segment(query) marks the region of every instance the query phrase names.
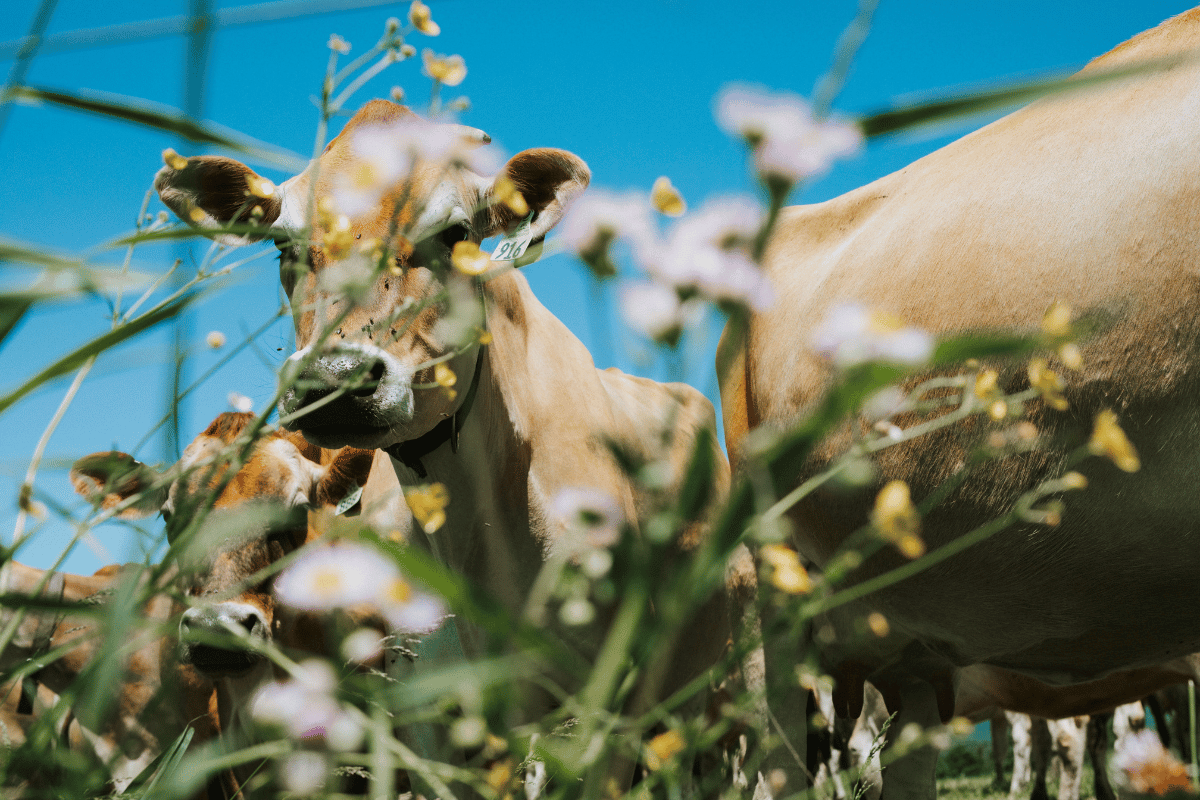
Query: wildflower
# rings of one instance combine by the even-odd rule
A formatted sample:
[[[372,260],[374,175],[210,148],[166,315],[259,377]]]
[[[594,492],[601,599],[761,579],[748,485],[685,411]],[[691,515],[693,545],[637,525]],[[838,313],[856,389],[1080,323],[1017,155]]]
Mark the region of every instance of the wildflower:
[[[600,277],[616,274],[616,269],[608,257],[608,250],[617,239],[625,239],[630,243],[638,260],[644,261],[657,245],[657,232],[646,196],[635,192],[619,194],[602,190],[586,193],[571,206],[559,229],[564,244],[585,262]]]
[[[435,383],[445,389],[449,399],[453,400],[456,396],[456,391],[452,388],[456,382],[456,376],[452,369],[443,362],[435,365],[434,370],[434,375]]]
[[[355,244],[355,238],[351,227],[349,218],[345,215],[339,215],[331,228],[326,229],[323,233],[322,248],[331,260],[340,261],[350,254]]]
[[[276,188],[275,184],[268,179],[255,175],[249,175],[247,178],[247,191],[253,196],[265,199],[273,196],[275,192]]]
[[[253,410],[253,403],[252,399],[237,392],[230,392],[227,398],[228,403],[235,411],[247,413]]]
[[[251,715],[260,722],[281,726],[292,738],[301,739],[322,738],[330,748],[341,751],[353,750],[362,740],[363,731],[356,718],[347,712],[335,698],[336,676],[330,666],[324,661],[311,659],[300,663],[296,675],[290,680],[265,684],[256,692],[251,704]]]
[[[681,301],[675,290],[657,283],[643,282],[623,287],[621,291],[621,311],[626,322],[633,330],[655,341],[672,347],[677,344],[683,331],[698,321],[703,312],[701,304],[695,300]]]
[[[998,373],[994,370],[990,369],[986,369],[978,372],[974,385],[974,395],[981,400],[991,400],[999,396],[1001,392],[998,385]]]
[[[512,758],[506,758],[493,764],[485,777],[485,781],[497,797],[502,797],[513,781],[514,773]]]
[[[275,581],[275,594],[281,602],[298,609],[320,611],[352,607],[370,602],[374,599],[375,587],[385,584],[399,574],[397,568],[374,547],[350,542],[309,546]]]
[[[904,481],[894,480],[884,486],[878,495],[871,516],[872,522],[882,537],[895,544],[900,551],[908,558],[915,558],[923,554],[925,549],[924,544],[919,536],[920,524],[920,515],[911,499],[909,487]]]
[[[761,88],[735,85],[723,89],[717,100],[717,117],[719,125],[728,133],[741,136],[754,148],[757,170],[763,177],[776,177],[792,182],[820,175],[827,171],[835,159],[848,157],[860,150],[863,140],[862,133],[856,125],[834,120],[815,120],[805,99],[791,93],[773,93]]]
[[[619,540],[624,519],[623,513],[616,500],[606,493],[591,489],[569,487],[560,490],[549,503],[550,517],[569,531],[579,535],[588,546],[595,548],[608,548]]]
[[[389,95],[392,101],[398,103],[402,103],[404,99],[405,95],[403,88],[399,86],[393,86],[390,91]]]
[[[402,576],[398,575],[382,585],[374,598],[375,604],[394,632],[418,634],[429,633],[440,627],[447,613],[443,602],[435,596],[416,590]]]
[[[349,53],[351,49],[351,44],[338,34],[331,34],[327,44],[328,48],[340,54],[344,55]]]
[[[354,631],[343,640],[341,648],[342,655],[348,662],[363,663],[373,661],[381,656],[385,639],[381,637],[379,632],[371,628],[361,628]]]
[[[478,716],[464,716],[453,723],[450,730],[450,737],[453,743],[461,747],[473,747],[484,741],[487,731],[485,720]]]
[[[413,45],[405,44],[400,47],[400,56],[405,59],[410,58],[416,55],[416,49]]]
[[[445,510],[449,501],[449,494],[445,486],[439,483],[435,483],[424,487],[408,488],[404,490],[405,499],[416,520],[421,526],[425,533],[432,534],[444,525],[446,520]]]
[[[482,252],[478,245],[471,241],[461,241],[454,244],[451,256],[451,260],[454,267],[464,274],[474,276],[482,275],[489,269],[491,262],[489,254]]]
[[[429,49],[423,50],[424,74],[434,80],[448,86],[457,86],[466,78],[467,70],[463,58],[459,55],[453,55],[448,57],[435,54]]]
[[[438,24],[432,21],[430,8],[419,0],[414,0],[410,7],[409,14],[409,19],[415,29],[425,35],[433,37],[439,35],[440,31]]]
[[[763,222],[763,212],[759,204],[751,198],[734,196],[712,199],[698,210],[674,225],[665,243],[644,261],[651,275],[661,282],[674,287],[684,296],[695,293],[719,303],[727,303],[763,310],[773,302],[773,291],[761,268],[750,259],[749,249]]]
[[[578,626],[585,625],[593,621],[595,617],[595,607],[584,597],[573,597],[564,602],[559,611],[560,618],[564,624],[571,626]]]
[[[213,349],[218,349],[224,345],[226,341],[225,335],[219,331],[215,330],[208,333],[206,337],[206,344]]]
[[[914,327],[905,327],[896,317],[878,312],[872,312],[860,303],[843,303],[832,307],[813,335],[813,344],[816,351],[831,359],[837,366],[845,368],[873,360],[885,360],[913,366],[925,364],[933,353],[934,339],[929,333]]]
[[[350,140],[351,164],[335,174],[331,195],[336,208],[345,215],[356,217],[375,210],[387,189],[411,168],[412,156],[405,137],[396,135],[398,126],[372,125],[355,130]]]
[[[1106,409],[1096,415],[1094,430],[1087,446],[1093,454],[1106,456],[1119,468],[1126,472],[1137,472],[1140,468],[1140,459],[1136,450],[1118,423],[1116,415],[1113,411]]]
[[[1185,765],[1163,747],[1155,731],[1146,729],[1118,741],[1114,761],[1116,768],[1122,771],[1130,788],[1139,793],[1163,795],[1173,790],[1191,791],[1191,785]]]
[[[789,594],[806,594],[812,590],[813,582],[800,561],[798,553],[789,547],[777,544],[766,544],[760,551],[763,558],[772,568],[771,581],[780,590]]]
[[[523,218],[529,214],[529,207],[523,196],[512,181],[506,175],[499,175],[492,186],[492,197],[494,202],[503,204],[519,217]]]
[[[1057,352],[1060,359],[1067,368],[1074,370],[1078,370],[1082,368],[1082,355],[1078,346],[1072,342],[1068,342],[1059,346]]]
[[[968,718],[961,716],[956,716],[950,721],[949,726],[954,735],[963,737],[971,735],[973,733],[975,726]]]
[[[288,791],[301,796],[315,794],[324,788],[328,773],[328,764],[325,756],[315,752],[302,750],[289,754],[281,766],[281,777],[283,785]]]
[[[672,729],[654,737],[646,744],[646,766],[652,771],[657,771],[667,764],[672,758],[686,747],[686,743],[682,735],[679,731]]]
[[[889,635],[890,630],[890,626],[887,619],[884,615],[877,612],[873,612],[868,615],[866,622],[869,628],[876,637],[883,638]]]
[[[1071,471],[1063,475],[1060,481],[1064,488],[1070,490],[1081,490],[1087,487],[1088,482],[1085,476],[1080,473],[1075,471]]]
[[[1041,325],[1043,332],[1052,337],[1059,338],[1070,336],[1071,332],[1070,324],[1072,313],[1070,306],[1059,301],[1054,301],[1043,316]]]
[[[179,155],[173,148],[167,148],[162,153],[162,157],[165,164],[171,168],[177,170],[184,170],[188,165],[188,159]]]
[[[655,181],[651,190],[651,201],[655,209],[666,216],[679,217],[686,211],[686,203],[681,195],[675,188],[668,177],[662,176]]]
[[[1028,375],[1031,387],[1037,390],[1046,404],[1057,410],[1062,411],[1068,409],[1068,404],[1062,392],[1065,387],[1065,383],[1059,375],[1048,368],[1046,360],[1041,358],[1031,359],[1028,369]]]

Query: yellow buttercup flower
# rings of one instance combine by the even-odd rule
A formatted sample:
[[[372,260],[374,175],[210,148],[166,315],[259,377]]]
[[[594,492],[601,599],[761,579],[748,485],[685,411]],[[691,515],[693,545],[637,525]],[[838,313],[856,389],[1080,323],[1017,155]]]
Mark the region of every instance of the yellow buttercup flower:
[[[481,251],[478,245],[471,241],[461,241],[454,244],[451,256],[451,260],[454,267],[466,275],[477,276],[484,274],[491,266],[490,255]]]
[[[1031,387],[1037,390],[1047,405],[1060,411],[1068,409],[1068,404],[1062,392],[1065,387],[1065,383],[1059,375],[1048,368],[1046,360],[1041,358],[1031,359],[1028,369],[1028,375]]]
[[[1093,433],[1088,445],[1089,449],[1093,454],[1106,456],[1119,468],[1127,472],[1134,472],[1140,470],[1140,459],[1136,450],[1118,423],[1116,414],[1106,408],[1097,414]]]
[[[492,194],[495,202],[505,205],[519,217],[524,217],[529,214],[529,207],[523,196],[512,181],[506,175],[500,175],[493,184]]]
[[[175,170],[181,170],[187,167],[188,163],[188,159],[179,155],[173,148],[167,148],[162,153],[162,157],[165,164]]]
[[[449,501],[449,492],[443,484],[435,483],[424,487],[408,488],[404,490],[405,499],[415,519],[421,526],[425,533],[432,534],[445,524],[446,520],[445,510]]]
[[[1071,336],[1071,328],[1070,324],[1072,315],[1071,306],[1056,300],[1051,305],[1044,315],[1041,326],[1044,333],[1052,337],[1059,338]]]
[[[436,23],[432,21],[430,8],[420,0],[414,0],[410,7],[409,14],[409,19],[416,30],[427,36],[436,36],[440,34],[440,26]]]
[[[763,558],[772,568],[770,579],[777,588],[789,594],[806,594],[812,590],[813,582],[800,561],[798,553],[790,548],[779,544],[767,544],[760,551]]]
[[[656,210],[667,216],[674,217],[680,217],[686,210],[686,203],[681,195],[672,184],[669,178],[661,175],[654,183],[651,192],[651,200]]]
[[[875,636],[882,638],[888,636],[890,630],[890,626],[887,619],[883,614],[876,612],[871,612],[866,619],[869,628]]]
[[[686,743],[681,733],[676,730],[669,730],[652,738],[646,745],[646,767],[652,771],[657,771],[667,764],[673,757],[685,748]]]
[[[325,231],[322,242],[322,246],[329,258],[336,261],[343,259],[349,255],[353,249],[356,241],[353,233],[350,228],[350,220],[344,215],[339,215],[334,222],[333,226]]]
[[[924,553],[925,547],[919,535],[921,521],[919,512],[912,502],[908,485],[902,480],[893,480],[884,486],[877,497],[871,520],[881,536],[894,544],[907,558],[916,558]]]
[[[276,188],[275,184],[268,179],[253,175],[247,177],[247,190],[252,195],[261,198],[268,198],[274,195]]]
[[[463,58],[459,55],[445,56],[437,55],[427,48],[423,53],[424,71],[427,76],[447,86],[457,86],[466,78],[467,70]]]

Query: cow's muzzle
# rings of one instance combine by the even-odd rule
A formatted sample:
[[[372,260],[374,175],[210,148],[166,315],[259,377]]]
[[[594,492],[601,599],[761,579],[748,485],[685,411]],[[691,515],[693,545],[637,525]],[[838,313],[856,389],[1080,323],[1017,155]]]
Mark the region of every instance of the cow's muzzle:
[[[296,374],[285,366],[281,379],[292,382],[280,398],[280,412],[283,418],[300,412],[300,416],[283,424],[285,428],[302,432],[309,441],[324,447],[335,448],[343,446],[373,447],[392,428],[411,421],[413,408],[411,374],[382,349],[360,345],[344,345],[333,352],[314,359]],[[303,364],[307,349],[298,352],[288,359],[290,365]]]
[[[192,608],[184,613],[180,622],[181,660],[211,678],[244,674],[260,663],[264,657],[250,647],[253,640],[265,642],[270,640],[270,628],[262,612],[253,606],[243,603],[230,602]],[[238,642],[229,640],[234,637],[251,640],[244,646],[238,646]]]

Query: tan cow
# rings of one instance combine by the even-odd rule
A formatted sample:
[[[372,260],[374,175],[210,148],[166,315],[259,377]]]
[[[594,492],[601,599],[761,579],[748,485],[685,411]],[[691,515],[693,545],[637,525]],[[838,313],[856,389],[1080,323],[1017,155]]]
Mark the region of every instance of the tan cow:
[[[791,429],[817,405],[835,378],[832,364],[813,349],[813,332],[837,303],[853,300],[941,336],[987,329],[1031,334],[1056,300],[1113,323],[1082,344],[1083,370],[1066,373],[1067,412],[1033,404],[1030,416],[1041,432],[1042,448],[980,469],[923,521],[922,535],[931,551],[1009,510],[1018,495],[1061,471],[1064,452],[1085,442],[1098,411],[1113,408],[1144,462],[1132,477],[1096,458],[1079,465],[1089,488],[1071,496],[1060,526],[1019,525],[909,579],[837,610],[827,622],[839,636],[822,654],[824,664],[850,688],[867,676],[884,677],[897,687],[901,723],[935,724],[950,712],[952,668],[978,663],[1000,665],[1062,686],[1200,651],[1197,527],[1200,498],[1194,487],[1200,413],[1200,284],[1195,280],[1200,226],[1200,128],[1190,123],[1200,105],[1200,72],[1192,60],[1162,72],[1035,103],[867,186],[824,203],[784,209],[764,262],[778,299],[770,309],[752,316],[744,346],[733,352],[729,336],[722,354],[734,364],[722,378],[723,409],[730,450],[738,453],[750,428]],[[866,524],[878,485],[854,494],[819,489],[791,512],[796,547],[818,565],[826,565],[850,532]],[[879,460],[882,480],[904,480],[919,503],[958,470],[983,428],[960,425],[888,451]],[[1190,11],[1130,40],[1089,65],[1085,73],[1182,53],[1200,45],[1200,11]],[[928,752],[888,769],[884,796],[933,797],[934,759]],[[893,635],[870,642],[853,635],[853,623],[874,610],[888,617]],[[821,446],[789,485],[797,485],[830,463],[847,445],[839,438]],[[863,564],[853,583],[881,574],[905,562],[891,550]],[[1023,364],[1004,364],[1001,385],[1019,390],[1028,385]]]
[[[670,463],[664,495],[678,491],[682,462],[698,437],[713,437],[714,408],[698,391],[680,384],[665,385],[615,372],[597,370],[584,346],[534,297],[524,276],[512,269],[482,282],[450,267],[452,246],[515,230],[524,218],[503,200],[517,188],[529,209],[526,238],[536,248],[591,177],[585,163],[569,152],[543,148],[518,153],[494,179],[440,165],[429,154],[433,143],[456,142],[455,157],[465,161],[486,137],[474,129],[423,122],[405,107],[374,100],[357,112],[316,163],[266,198],[253,197],[261,182],[248,168],[227,158],[201,157],[163,168],[155,181],[162,199],[183,218],[211,228],[259,210],[280,244],[284,284],[295,309],[298,352],[290,359],[299,380],[281,401],[281,413],[310,441],[329,448],[346,445],[387,449],[404,484],[432,480],[447,486],[451,500],[444,527],[432,536],[415,536],[446,563],[491,593],[514,615],[523,615],[539,570],[565,545],[566,524],[551,506],[562,490],[579,487],[609,496],[622,516],[635,523],[650,502],[620,469],[604,443],[613,439],[639,457]],[[387,165],[368,152],[391,141],[390,164],[415,148],[426,154],[394,173],[369,209],[338,218],[317,213],[311,247],[299,240],[309,195],[328,203],[364,174],[378,174]],[[689,644],[672,666],[663,686],[667,691],[716,662],[730,638],[730,623],[722,600],[708,605],[680,637]],[[384,241],[395,260],[347,302],[344,277],[355,263],[342,241]],[[453,335],[446,297],[455,316],[472,312],[492,343],[482,347]],[[602,612],[590,628],[560,630],[588,654],[594,653],[607,623]],[[460,623],[460,634],[468,656],[484,652],[480,631]],[[536,720],[553,702],[540,694],[523,703],[522,717]],[[457,377],[453,393],[438,382],[437,360]],[[718,495],[726,491],[725,460],[718,452]],[[743,586],[753,585],[753,572],[743,560]],[[316,346],[327,327],[334,328],[328,344]],[[688,535],[682,543],[684,553],[698,540]]]
[[[175,636],[160,636],[133,650],[124,662],[115,704],[98,726],[90,727],[71,713],[62,714],[58,732],[73,749],[92,752],[110,769],[112,789],[120,792],[191,725],[197,744],[216,735],[215,709],[210,713],[213,684],[178,658]],[[0,669],[9,671],[59,648],[67,648],[61,656],[31,675],[26,685],[8,685],[4,698],[6,715],[3,735],[6,747],[22,743],[36,712],[42,713],[57,702],[57,695],[76,685],[97,660],[98,649],[105,644],[104,630],[96,614],[35,611],[25,612],[13,638],[0,657]],[[0,594],[44,595],[55,601],[76,602],[94,601],[120,588],[123,581],[141,577],[137,565],[105,567],[91,577],[44,571],[9,560],[0,569]],[[169,596],[158,593],[139,616],[138,622],[166,623],[177,609]],[[0,619],[6,625],[15,612],[5,610]],[[37,691],[23,703],[22,692]]]
[[[386,455],[350,448],[330,452],[311,445],[295,434],[265,431],[232,475],[227,466],[254,414],[224,413],[187,447],[180,463],[162,474],[122,453],[99,453],[77,462],[76,471],[87,468],[93,483],[89,491],[105,491],[103,502],[110,507],[142,496],[130,513],[145,514],[160,508],[176,535],[201,506],[213,507],[194,535],[203,543],[204,558],[185,557],[182,581],[191,606],[181,612],[182,659],[215,685],[220,730],[238,735],[251,724],[245,715],[254,691],[273,676],[272,664],[251,648],[210,642],[233,631],[295,651],[325,654],[324,625],[312,614],[293,611],[276,604],[270,580],[250,580],[259,572],[324,531],[310,522],[309,508],[361,511],[365,520],[385,532],[406,530],[411,521]],[[110,481],[109,469],[119,465],[125,477]],[[352,504],[342,502],[359,494],[361,499]],[[372,469],[378,459],[384,468]]]

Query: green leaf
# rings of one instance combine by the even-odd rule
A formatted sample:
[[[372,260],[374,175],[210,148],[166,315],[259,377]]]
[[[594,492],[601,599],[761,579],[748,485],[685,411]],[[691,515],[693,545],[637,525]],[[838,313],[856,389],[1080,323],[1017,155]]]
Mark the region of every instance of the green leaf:
[[[947,366],[961,363],[972,358],[981,359],[1023,356],[1043,345],[1038,337],[1007,334],[996,332],[967,333],[966,334],[941,340],[936,347],[932,360],[933,366]]]
[[[32,299],[4,295],[0,295],[0,344],[20,321],[33,304]]]
[[[122,797],[143,796],[153,790],[162,776],[173,773],[186,751],[195,733],[195,729],[189,726],[161,753],[137,775],[121,795]]]
[[[500,601],[478,586],[435,561],[431,556],[413,547],[402,547],[369,531],[363,531],[362,536],[378,546],[409,576],[444,599],[453,611],[477,625],[497,641],[512,641],[524,651],[531,652],[573,675],[586,675],[591,667],[583,658],[546,632],[522,619],[518,619],[505,610]]]
[[[175,317],[195,299],[196,294],[185,296],[137,318],[87,343],[45,368],[10,393],[0,398],[0,414],[15,403],[43,384],[77,368],[89,359],[135,336],[164,321]]]
[[[924,126],[947,122],[1030,102],[1048,95],[1091,89],[1111,82],[1170,69],[1193,58],[1190,54],[1150,60],[1133,65],[1092,71],[1087,73],[1020,83],[992,90],[951,97],[946,97],[865,115],[858,122],[864,136],[870,138],[905,131]]]
[[[275,166],[298,171],[304,168],[307,162],[297,155],[258,141],[239,133],[196,122],[175,109],[154,106],[145,100],[92,91],[76,93],[25,86],[10,89],[11,96],[28,101],[43,102],[74,110],[118,119],[179,135],[193,142],[218,146]]]

